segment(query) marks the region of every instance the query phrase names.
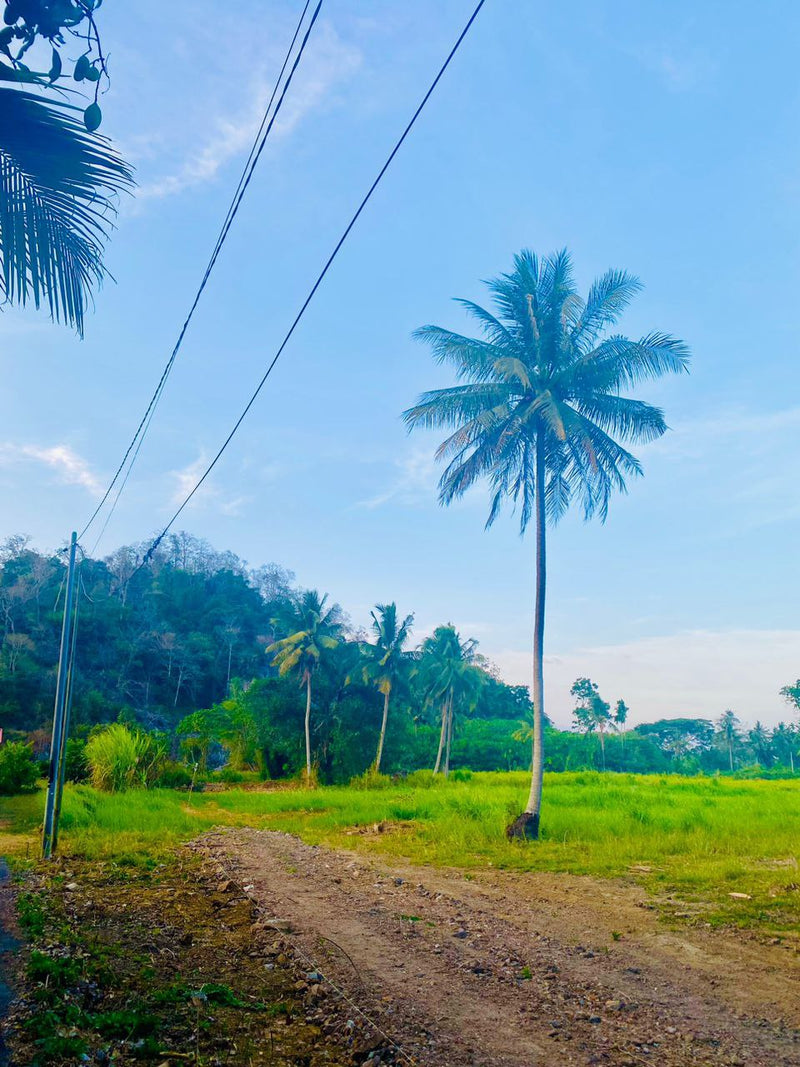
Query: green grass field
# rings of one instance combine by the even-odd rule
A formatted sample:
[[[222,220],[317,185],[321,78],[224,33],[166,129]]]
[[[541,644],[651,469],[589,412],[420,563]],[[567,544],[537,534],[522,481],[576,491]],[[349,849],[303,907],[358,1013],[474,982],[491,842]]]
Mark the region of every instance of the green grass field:
[[[233,790],[224,793],[190,794],[159,790],[106,795],[85,786],[68,787],[64,801],[61,852],[122,863],[153,863],[168,850],[214,825],[250,826],[291,831],[310,843],[323,843],[412,861],[472,870],[480,868],[551,871],[642,881],[655,895],[700,904],[704,921],[741,923],[781,932],[800,928],[800,780],[765,781],[583,773],[553,774],[546,779],[541,842],[509,844],[503,828],[526,798],[527,775],[520,773],[475,774],[467,781],[432,782],[422,774],[384,788],[364,789],[338,787],[258,793]],[[42,794],[0,801],[0,817],[7,825],[0,839],[0,852],[35,855]],[[750,894],[751,900],[731,899],[730,892]]]

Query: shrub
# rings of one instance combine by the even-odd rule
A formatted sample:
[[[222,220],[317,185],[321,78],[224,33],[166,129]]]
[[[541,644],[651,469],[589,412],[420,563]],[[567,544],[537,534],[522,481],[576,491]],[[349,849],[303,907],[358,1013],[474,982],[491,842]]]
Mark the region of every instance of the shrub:
[[[69,738],[66,743],[65,760],[65,780],[72,782],[84,782],[90,777],[90,769],[86,753],[86,742],[77,738]]]
[[[154,785],[160,788],[178,789],[187,788],[192,785],[193,777],[192,773],[186,765],[177,761],[166,760],[163,764]]]
[[[247,780],[245,773],[230,766],[226,766],[221,769],[215,774],[215,778],[221,782],[229,784],[238,784]]]
[[[363,774],[354,777],[349,781],[350,788],[362,790],[390,788],[394,783],[391,777],[382,773],[375,771],[374,765],[366,770]]]
[[[129,788],[152,786],[158,779],[166,760],[166,752],[163,741],[149,734],[116,722],[92,735],[86,745],[86,755],[89,761],[91,782],[96,788],[109,792],[122,791]]]
[[[0,747],[0,795],[12,795],[34,791],[39,777],[39,764],[34,760],[31,746],[22,742],[9,742]]]

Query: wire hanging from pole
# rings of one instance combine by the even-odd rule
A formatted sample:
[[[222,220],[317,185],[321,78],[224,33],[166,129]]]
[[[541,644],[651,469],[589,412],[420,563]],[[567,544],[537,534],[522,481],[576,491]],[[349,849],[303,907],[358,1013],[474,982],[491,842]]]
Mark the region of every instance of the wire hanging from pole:
[[[206,480],[225,451],[255,402],[317,291],[346,240],[437,86],[484,5],[485,0],[480,0],[408,123],[346,227],[318,276],[275,354],[258,384],[219,450],[159,535],[153,540],[136,571],[145,566],[174,523]]]
[[[199,286],[175,344],[157,385],[137,428],[115,473],[89,520],[80,532],[79,538],[83,538],[101,511],[126,466],[129,466],[92,550],[94,553],[115,509],[132,470],[191,321],[237,213],[284,100],[322,6],[323,0],[318,1],[271,119],[270,112],[312,0],[306,0],[271,94],[254,142]]]

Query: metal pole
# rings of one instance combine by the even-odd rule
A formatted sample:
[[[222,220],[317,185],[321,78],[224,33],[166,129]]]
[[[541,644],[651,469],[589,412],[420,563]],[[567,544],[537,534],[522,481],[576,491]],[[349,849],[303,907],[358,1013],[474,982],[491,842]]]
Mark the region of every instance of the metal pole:
[[[57,850],[62,799],[65,777],[67,744],[69,735],[75,666],[76,661],[75,654],[77,639],[80,598],[80,590],[78,589],[73,613],[72,628],[62,723],[62,731],[61,748],[57,781],[52,833],[51,850],[54,854]],[[75,567],[75,585],[80,579],[81,562]]]
[[[64,613],[60,646],[51,748],[49,784],[46,802],[43,830],[42,852],[45,859],[52,856],[56,798],[61,767],[64,732],[64,715],[67,680],[69,669],[70,638],[77,540],[77,534],[73,531],[70,543]]]

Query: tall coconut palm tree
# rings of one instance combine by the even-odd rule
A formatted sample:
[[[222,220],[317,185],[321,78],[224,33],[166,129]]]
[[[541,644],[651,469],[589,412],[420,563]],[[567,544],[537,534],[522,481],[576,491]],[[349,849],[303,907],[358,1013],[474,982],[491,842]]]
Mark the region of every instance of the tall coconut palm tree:
[[[86,130],[81,110],[65,103],[47,100],[17,88],[0,88],[0,296],[6,302],[47,307],[54,320],[71,324],[82,336],[85,313],[93,289],[106,275],[101,259],[110,224],[116,210],[115,195],[132,185],[132,171],[104,137]]]
[[[356,672],[366,684],[374,685],[383,696],[383,714],[376,756],[373,766],[375,773],[379,772],[385,740],[391,694],[407,673],[412,655],[405,649],[409,638],[414,618],[413,614],[408,615],[399,623],[396,602],[390,604],[378,604],[371,613],[374,642],[361,644],[361,659]]]
[[[731,709],[727,709],[720,717],[716,724],[718,735],[727,751],[729,756],[730,771],[734,771],[734,748],[739,739],[739,729],[740,721]]]
[[[441,723],[439,744],[434,770],[435,775],[442,769],[446,778],[449,774],[450,758],[455,710],[459,705],[469,707],[474,705],[482,684],[482,675],[475,663],[477,643],[474,639],[461,640],[460,636],[452,624],[436,627],[433,634],[422,643],[418,670],[427,701],[431,704],[438,704],[441,710]]]
[[[567,251],[541,259],[528,250],[516,255],[513,270],[488,283],[496,314],[470,301],[460,301],[483,331],[478,339],[435,326],[425,326],[414,335],[431,347],[436,362],[453,364],[460,384],[426,393],[403,415],[408,426],[451,430],[436,455],[448,461],[440,480],[440,502],[447,505],[485,478],[492,493],[487,527],[493,523],[505,499],[519,508],[521,533],[533,518],[536,532],[536,597],[534,614],[533,691],[534,713],[532,780],[526,810],[508,827],[509,836],[538,838],[543,770],[543,667],[546,579],[546,522],[557,523],[576,497],[581,501],[585,517],[605,518],[613,490],[625,491],[627,477],[641,474],[641,465],[622,443],[653,441],[667,429],[660,409],[624,394],[641,381],[688,369],[687,345],[664,333],[651,333],[635,341],[609,330],[641,286],[636,278],[622,271],[609,271],[593,284],[585,301],[579,297]]]
[[[272,663],[278,667],[279,675],[295,674],[306,689],[305,731],[306,771],[307,780],[311,781],[312,771],[310,724],[312,697],[312,675],[319,666],[324,654],[336,648],[342,638],[343,632],[340,608],[336,605],[326,608],[327,594],[321,596],[316,590],[307,590],[297,600],[286,605],[280,617],[273,620],[273,626],[287,635],[277,640],[268,646],[265,651],[273,656]]]

